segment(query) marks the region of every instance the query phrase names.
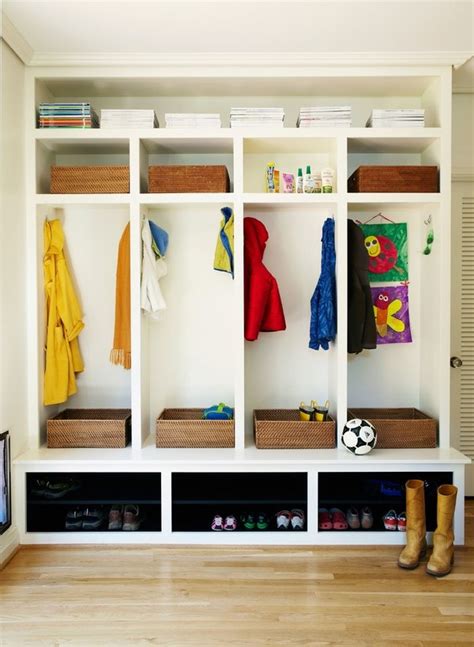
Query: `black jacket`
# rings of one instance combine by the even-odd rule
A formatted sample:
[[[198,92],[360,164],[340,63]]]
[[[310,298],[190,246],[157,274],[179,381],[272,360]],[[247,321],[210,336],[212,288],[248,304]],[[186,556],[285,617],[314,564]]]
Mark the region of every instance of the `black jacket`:
[[[348,224],[348,353],[358,353],[365,349],[376,349],[376,326],[368,273],[368,262],[369,258],[364,243],[364,236],[360,227],[353,221],[349,219]]]

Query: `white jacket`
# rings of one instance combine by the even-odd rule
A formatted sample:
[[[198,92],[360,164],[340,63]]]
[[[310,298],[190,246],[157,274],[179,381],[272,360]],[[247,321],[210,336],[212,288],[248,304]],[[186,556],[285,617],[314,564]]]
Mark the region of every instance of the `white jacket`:
[[[162,294],[159,282],[167,273],[167,264],[163,258],[156,258],[155,254],[152,247],[152,236],[149,224],[149,220],[145,218],[142,224],[142,266],[141,289],[141,307],[150,317],[157,320],[161,318],[161,312],[167,308],[166,303]]]

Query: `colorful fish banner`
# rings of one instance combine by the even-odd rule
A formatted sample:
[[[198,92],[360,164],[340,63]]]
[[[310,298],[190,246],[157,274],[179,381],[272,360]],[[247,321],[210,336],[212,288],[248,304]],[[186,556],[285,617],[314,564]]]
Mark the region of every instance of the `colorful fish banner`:
[[[408,280],[408,236],[406,223],[389,223],[387,224],[360,224],[364,237],[365,246],[369,256],[369,280],[375,282],[395,282]]]
[[[377,345],[381,344],[396,343],[408,343],[412,342],[409,313],[408,285],[399,285],[396,286],[371,287],[372,296],[377,333]]]

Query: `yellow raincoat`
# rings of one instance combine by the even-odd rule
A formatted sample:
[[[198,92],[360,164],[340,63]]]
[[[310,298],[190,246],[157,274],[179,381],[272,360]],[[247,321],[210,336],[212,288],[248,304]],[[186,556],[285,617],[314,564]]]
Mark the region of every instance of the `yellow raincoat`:
[[[64,254],[64,234],[59,220],[44,222],[44,256],[43,260],[46,303],[46,348],[44,382],[44,405],[50,405],[65,402],[67,398],[77,392],[75,374],[85,370],[78,343],[78,336],[84,326],[80,307],[73,286]]]

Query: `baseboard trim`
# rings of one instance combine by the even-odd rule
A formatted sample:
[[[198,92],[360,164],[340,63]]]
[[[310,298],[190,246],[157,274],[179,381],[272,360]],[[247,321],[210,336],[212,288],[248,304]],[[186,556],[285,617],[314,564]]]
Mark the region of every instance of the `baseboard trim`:
[[[15,526],[11,526],[4,534],[0,536],[0,571],[2,570],[19,549],[20,543],[19,531]]]

